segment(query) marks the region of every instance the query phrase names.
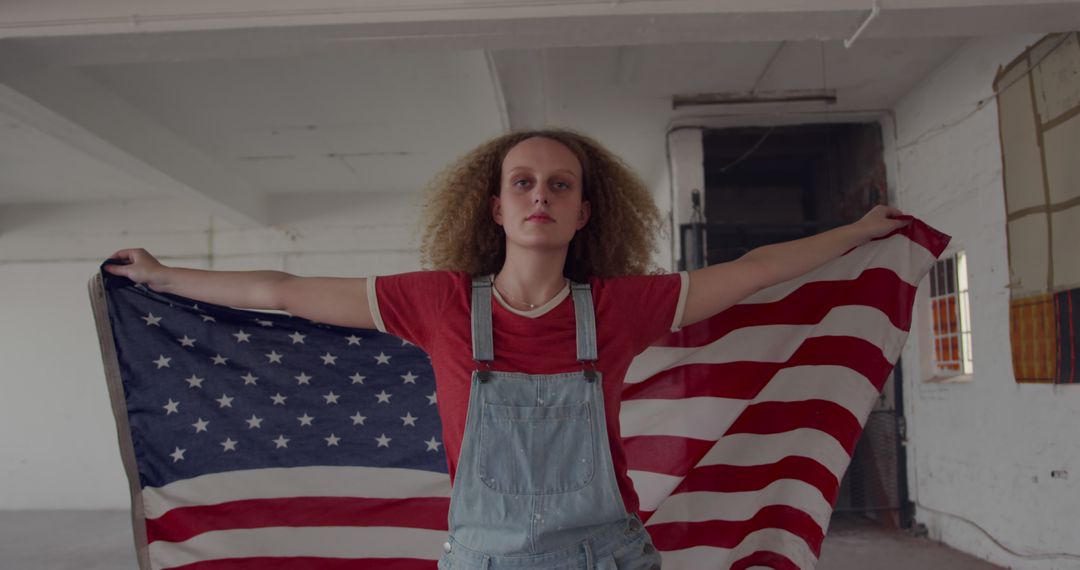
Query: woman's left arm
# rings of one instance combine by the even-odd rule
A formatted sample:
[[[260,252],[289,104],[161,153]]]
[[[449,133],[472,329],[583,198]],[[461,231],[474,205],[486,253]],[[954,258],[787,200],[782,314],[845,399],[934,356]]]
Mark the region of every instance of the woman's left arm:
[[[851,249],[909,224],[911,220],[896,220],[889,217],[903,215],[901,211],[892,207],[877,205],[856,222],[804,238],[755,248],[736,260],[690,271],[687,295],[681,326],[687,326],[705,319],[739,302],[760,290],[807,273]]]

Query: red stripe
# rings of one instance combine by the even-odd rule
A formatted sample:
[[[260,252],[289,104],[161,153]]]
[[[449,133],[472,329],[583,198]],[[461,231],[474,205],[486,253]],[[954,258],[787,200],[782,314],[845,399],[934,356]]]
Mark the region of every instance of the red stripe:
[[[762,566],[771,568],[775,570],[801,570],[799,566],[786,557],[778,553],[769,551],[757,551],[735,562],[730,566],[731,570],[743,570],[748,568]]]
[[[775,374],[778,370],[784,367],[784,363],[765,362],[738,361],[725,363],[699,363],[683,365],[667,369],[650,377],[642,382],[625,384],[622,394],[622,401],[644,399],[665,399],[674,400],[690,397],[714,397],[749,400],[755,396]],[[737,379],[737,381],[721,381],[721,379]]]
[[[814,554],[818,556],[824,536],[822,529],[809,515],[802,511],[785,505],[771,505],[761,508],[750,520],[740,521],[715,520],[694,522],[675,522],[654,524],[647,527],[655,546],[660,550],[668,551],[685,549],[697,546],[711,546],[732,549],[742,542],[747,535],[762,529],[773,528],[785,530],[803,539]]]
[[[861,423],[845,408],[833,402],[824,400],[806,400],[791,402],[763,402],[749,406],[733,423],[724,435],[744,433],[759,434],[773,434],[782,433],[802,428],[816,429],[830,435],[842,445],[849,455],[853,454],[854,447],[862,428]]]
[[[212,560],[172,567],[166,570],[368,570],[374,568],[381,570],[434,570],[438,563],[434,560],[399,558],[359,558],[353,559],[314,557],[251,557],[249,558],[233,558]]]
[[[626,384],[622,393],[622,400],[659,399],[675,400],[690,397],[717,397],[748,400],[756,397],[778,371],[791,367],[813,365],[832,365],[850,368],[868,379],[879,392],[893,367],[877,346],[861,338],[842,336],[822,336],[805,339],[786,362],[764,362],[742,361],[707,364],[691,364],[674,367],[654,375],[639,383]]]
[[[912,223],[901,229],[876,239],[884,239],[896,234],[900,234],[909,238],[912,242],[917,244],[928,250],[935,258],[939,257],[951,240],[951,236],[945,234],[931,227],[924,222],[909,215],[901,215],[894,219],[907,219],[912,220]]]
[[[302,497],[296,498],[258,499],[233,501],[220,504],[174,508],[158,518],[146,520],[147,542],[152,543],[156,541],[181,542],[208,531],[272,527],[381,526],[420,528],[435,530],[447,530],[448,498],[370,499],[350,497]]]
[[[716,442],[676,436],[634,436],[623,438],[623,446],[626,453],[628,469],[644,471],[682,477],[687,474],[702,457],[710,450]]]
[[[683,328],[678,332],[669,334],[655,342],[653,346],[675,346],[684,347],[703,346],[716,341],[734,330],[750,326],[787,324],[802,325],[819,323],[833,308],[841,306],[862,305],[876,308],[886,315],[894,326],[903,331],[910,331],[911,309],[917,288],[904,281],[891,270],[882,268],[865,269],[856,279],[837,281],[816,281],[805,283],[782,299],[768,303],[742,303],[734,305],[707,319]]]
[[[789,456],[771,464],[740,466],[720,464],[695,467],[671,494],[708,491],[715,492],[744,492],[761,490],[778,480],[787,479],[800,480],[817,488],[827,503],[833,502],[840,484],[835,475],[820,463],[810,458],[801,456]]]

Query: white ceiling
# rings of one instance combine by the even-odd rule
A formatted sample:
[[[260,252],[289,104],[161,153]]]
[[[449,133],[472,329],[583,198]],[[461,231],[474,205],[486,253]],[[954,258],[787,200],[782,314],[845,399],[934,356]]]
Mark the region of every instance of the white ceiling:
[[[267,196],[300,193],[416,192],[442,166],[484,139],[510,128],[552,125],[578,127],[608,143],[650,181],[660,175],[663,132],[675,121],[707,114],[711,108],[671,110],[672,94],[834,88],[839,101],[829,111],[881,113],[973,35],[1062,31],[1080,27],[1080,2],[908,1],[888,2],[848,50],[843,46],[869,14],[870,2],[640,0],[563,2],[553,0],[449,1],[390,0],[342,5],[325,0],[143,2],[54,0],[0,4],[0,200],[0,204],[47,203],[170,195],[188,197],[241,226],[267,223]]]

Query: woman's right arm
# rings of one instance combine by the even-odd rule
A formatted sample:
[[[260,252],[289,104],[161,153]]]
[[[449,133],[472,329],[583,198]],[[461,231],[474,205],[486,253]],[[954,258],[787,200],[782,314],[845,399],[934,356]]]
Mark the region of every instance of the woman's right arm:
[[[125,261],[126,265],[106,265],[104,270],[146,285],[155,291],[164,292],[214,304],[242,308],[285,311],[292,315],[327,324],[357,328],[376,328],[368,304],[366,282],[365,278],[302,277],[275,270],[237,271],[216,271],[164,266],[143,248],[123,249],[109,257]]]

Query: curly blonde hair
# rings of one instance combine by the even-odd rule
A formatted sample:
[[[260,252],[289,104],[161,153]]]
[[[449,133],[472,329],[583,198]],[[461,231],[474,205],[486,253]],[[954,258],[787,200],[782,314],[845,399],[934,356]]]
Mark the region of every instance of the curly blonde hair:
[[[592,138],[568,129],[546,129],[511,132],[485,142],[450,165],[432,181],[424,207],[421,258],[423,265],[435,269],[462,271],[474,276],[499,272],[505,260],[505,232],[493,219],[490,210],[490,197],[500,195],[501,164],[509,150],[520,142],[533,137],[548,138],[564,145],[575,154],[582,167],[582,199],[591,203],[591,218],[571,241],[563,274],[576,281],[586,281],[590,276],[606,277],[661,272],[650,268],[651,253],[655,251],[657,235],[663,230],[663,220],[644,183],[623,161]]]

